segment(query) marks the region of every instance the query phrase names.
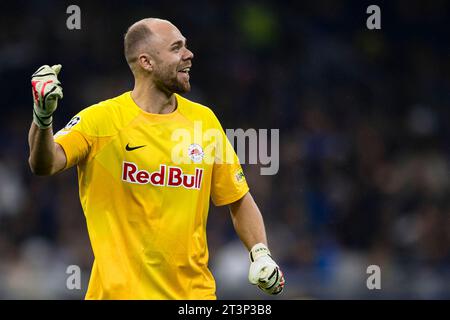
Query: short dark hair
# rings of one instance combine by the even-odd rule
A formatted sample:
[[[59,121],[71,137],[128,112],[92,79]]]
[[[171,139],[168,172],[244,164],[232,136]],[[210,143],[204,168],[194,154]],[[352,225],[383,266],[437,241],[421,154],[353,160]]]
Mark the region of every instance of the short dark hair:
[[[143,47],[148,44],[150,39],[153,34],[149,27],[144,23],[144,19],[130,26],[124,36],[124,52],[126,60],[131,69],[133,63],[137,60],[139,54],[140,54]]]

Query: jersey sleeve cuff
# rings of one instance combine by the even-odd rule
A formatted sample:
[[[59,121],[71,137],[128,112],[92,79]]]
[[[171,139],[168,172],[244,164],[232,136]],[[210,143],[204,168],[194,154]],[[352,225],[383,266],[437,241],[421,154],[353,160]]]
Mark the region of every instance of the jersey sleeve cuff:
[[[230,204],[239,200],[246,195],[249,191],[249,187],[247,185],[245,188],[241,190],[242,191],[238,193],[228,197],[217,200],[212,199],[213,202],[215,206],[222,206]]]

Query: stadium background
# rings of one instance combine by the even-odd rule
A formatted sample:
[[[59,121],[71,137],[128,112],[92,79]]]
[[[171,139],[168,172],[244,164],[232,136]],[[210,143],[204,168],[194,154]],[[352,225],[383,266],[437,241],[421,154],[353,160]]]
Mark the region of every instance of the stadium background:
[[[30,76],[40,65],[61,63],[64,95],[55,116],[55,130],[61,128],[82,108],[132,88],[132,77],[123,57],[122,38],[128,26],[140,18],[154,16],[171,20],[188,39],[189,46],[195,55],[191,76],[192,92],[187,96],[213,108],[225,128],[280,128],[280,170],[276,176],[260,176],[258,165],[244,165],[251,190],[264,215],[270,246],[276,260],[285,271],[287,282],[285,293],[276,299],[450,298],[450,214],[449,179],[450,102],[449,1],[396,1],[367,3],[359,1],[236,1],[231,3],[202,1],[53,2],[39,0],[2,2],[0,13],[0,83],[2,90],[0,126],[0,293],[1,299],[81,299],[84,295],[93,258],[79,201],[75,168],[52,178],[33,177],[27,164],[28,152],[27,136],[32,117]],[[211,207],[208,227],[211,267],[217,280],[218,297],[232,299],[269,299],[247,283],[248,256],[233,230],[227,209]],[[82,270],[82,289],[69,291],[65,286],[67,265],[79,265]],[[381,6],[382,30],[366,29],[366,8],[370,3]],[[366,289],[366,267],[372,264],[381,266],[382,290]],[[71,3],[81,7],[81,30],[68,30],[66,8]]]

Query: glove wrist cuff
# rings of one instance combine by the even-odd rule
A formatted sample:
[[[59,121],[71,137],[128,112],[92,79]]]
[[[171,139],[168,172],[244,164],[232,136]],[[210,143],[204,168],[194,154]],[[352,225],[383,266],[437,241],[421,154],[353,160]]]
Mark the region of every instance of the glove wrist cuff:
[[[52,115],[45,117],[39,117],[34,110],[33,115],[33,122],[41,129],[46,129],[52,126]]]
[[[262,243],[258,243],[253,246],[249,253],[250,261],[253,262],[257,260],[261,257],[265,256],[269,256],[270,258],[270,252],[266,245],[265,245]]]

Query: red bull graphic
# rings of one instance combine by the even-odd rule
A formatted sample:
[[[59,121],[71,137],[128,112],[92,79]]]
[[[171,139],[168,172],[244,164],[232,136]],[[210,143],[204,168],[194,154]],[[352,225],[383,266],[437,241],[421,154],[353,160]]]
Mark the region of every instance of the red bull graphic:
[[[188,154],[191,160],[197,163],[201,162],[203,158],[204,154],[202,147],[198,144],[191,144],[188,149]]]
[[[203,168],[195,168],[195,174],[185,174],[181,168],[174,166],[167,166],[163,164],[160,165],[159,170],[152,172],[142,169],[140,170],[136,164],[131,162],[125,162],[124,160],[122,168],[122,180],[126,182],[140,184],[151,184],[155,186],[182,187],[189,189],[200,189],[202,180],[203,172]]]

